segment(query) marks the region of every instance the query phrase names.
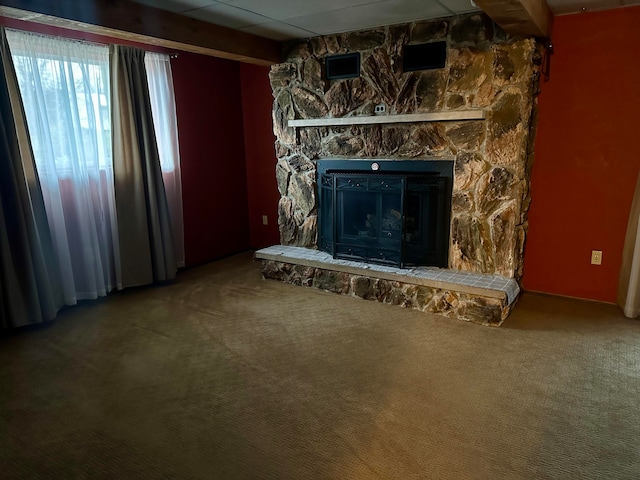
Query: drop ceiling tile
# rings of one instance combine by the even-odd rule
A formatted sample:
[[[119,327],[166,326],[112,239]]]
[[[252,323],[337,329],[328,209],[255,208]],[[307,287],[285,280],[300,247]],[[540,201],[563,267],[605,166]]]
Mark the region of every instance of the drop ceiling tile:
[[[196,8],[214,5],[218,3],[218,1],[212,0],[133,0],[138,3],[177,13],[184,12]]]
[[[327,11],[354,6],[380,2],[382,0],[274,0],[223,0],[227,3],[234,6],[255,12],[271,18],[277,20],[314,14]],[[392,0],[396,3],[404,2],[406,0]]]
[[[239,30],[256,35],[279,41],[288,40],[298,38],[307,38],[317,36],[317,33],[305,30],[280,22],[275,21],[241,28]]]
[[[235,29],[268,22],[270,19],[261,15],[226,4],[218,4],[213,6],[196,9],[183,13],[194,18],[215,24]]]
[[[392,1],[382,1],[372,4],[363,5],[293,18],[286,19],[286,23],[321,34],[337,33],[370,28],[377,26],[398,24],[418,20],[447,16],[451,13],[438,3],[421,0],[403,0],[402,2]]]
[[[480,11],[480,8],[472,5],[471,0],[436,0],[440,3],[454,14],[476,11]]]

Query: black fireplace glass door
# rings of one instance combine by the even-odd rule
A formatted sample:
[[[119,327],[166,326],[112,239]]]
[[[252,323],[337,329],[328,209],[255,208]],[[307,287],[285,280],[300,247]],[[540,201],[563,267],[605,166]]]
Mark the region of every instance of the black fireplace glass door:
[[[387,160],[366,161],[354,160],[327,160],[318,160],[319,226],[319,248],[337,258],[404,267],[408,265],[427,265],[447,268],[448,262],[453,166],[453,161]]]
[[[402,211],[404,184],[404,176],[357,175],[338,175],[335,180],[335,215],[335,257],[349,259],[354,258],[382,264],[399,265],[401,261],[402,229]]]
[[[320,176],[319,189],[320,198],[319,215],[319,246],[320,250],[330,253],[334,256],[334,239],[333,222],[334,211],[333,207],[334,189],[334,174],[323,174]]]
[[[429,265],[447,267],[447,251],[449,239],[449,214],[450,204],[447,200],[448,187],[447,187],[448,179],[444,177],[423,175],[424,176],[407,177],[407,186],[405,195],[404,252],[404,259],[407,264],[418,264],[425,263]]]

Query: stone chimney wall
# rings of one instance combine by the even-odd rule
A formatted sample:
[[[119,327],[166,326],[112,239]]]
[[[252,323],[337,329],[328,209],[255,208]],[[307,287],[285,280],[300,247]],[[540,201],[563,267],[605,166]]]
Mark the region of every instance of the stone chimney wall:
[[[277,158],[276,175],[281,196],[278,219],[282,244],[317,248],[316,159],[323,158],[454,159],[455,164],[449,259],[449,268],[520,278],[529,204],[529,186],[541,50],[534,40],[510,38],[484,14],[469,15],[314,38],[289,44],[285,62],[271,67],[270,78],[274,98],[273,119]],[[387,115],[481,109],[486,111],[486,120],[323,127],[288,127],[287,120],[374,115],[375,104],[386,104]],[[402,72],[402,49],[403,45],[447,41],[447,58],[445,68],[412,72]],[[350,52],[361,52],[361,75],[357,78],[328,81],[324,79],[323,66],[325,56]]]

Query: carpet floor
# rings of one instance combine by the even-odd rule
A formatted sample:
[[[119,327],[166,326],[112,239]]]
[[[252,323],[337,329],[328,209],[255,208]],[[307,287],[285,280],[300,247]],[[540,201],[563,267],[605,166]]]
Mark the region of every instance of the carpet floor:
[[[0,337],[0,479],[611,479],[640,479],[640,322],[624,318],[616,306],[525,293],[502,328],[490,328],[387,305],[261,279],[258,265],[246,253],[181,273],[174,284],[119,292],[105,299],[65,310],[50,326],[29,329]]]

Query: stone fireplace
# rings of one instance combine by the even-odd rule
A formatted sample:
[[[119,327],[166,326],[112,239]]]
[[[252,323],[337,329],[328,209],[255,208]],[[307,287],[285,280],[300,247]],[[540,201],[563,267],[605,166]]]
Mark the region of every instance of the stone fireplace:
[[[446,263],[449,272],[502,278],[515,283],[521,278],[529,201],[529,185],[541,49],[534,39],[511,38],[482,13],[313,38],[289,45],[285,61],[272,67],[270,77],[274,98],[273,117],[277,156],[276,175],[281,196],[278,217],[282,245],[318,249],[324,238],[317,226],[322,186],[317,164],[324,159],[384,161],[452,161],[453,175]],[[445,68],[404,72],[402,66],[403,46],[445,41],[446,46]],[[323,69],[325,56],[359,51],[361,58],[361,73],[356,78],[325,80]],[[463,298],[447,285],[445,289],[429,286],[450,305],[435,312],[449,315],[459,301],[476,300]],[[417,306],[406,300],[395,302],[431,311],[424,303]],[[376,105],[384,105],[386,112],[381,116],[373,115]],[[499,317],[503,320],[509,310],[502,305]],[[388,281],[372,274],[371,282]],[[342,293],[355,294],[351,287]]]

